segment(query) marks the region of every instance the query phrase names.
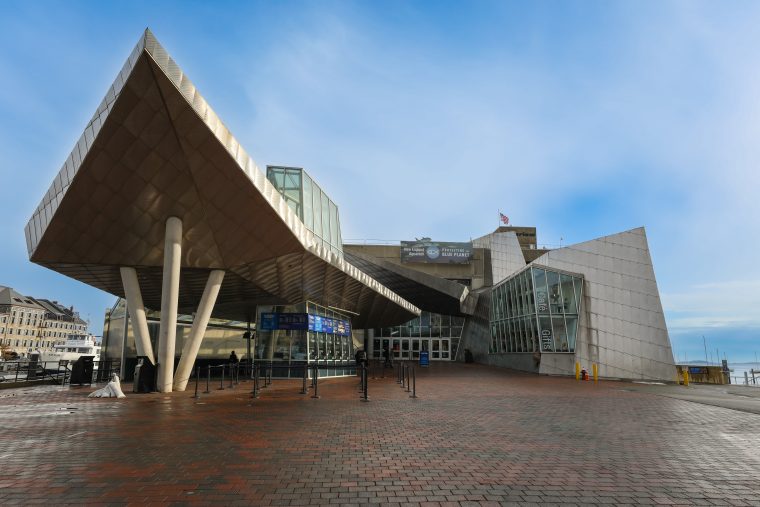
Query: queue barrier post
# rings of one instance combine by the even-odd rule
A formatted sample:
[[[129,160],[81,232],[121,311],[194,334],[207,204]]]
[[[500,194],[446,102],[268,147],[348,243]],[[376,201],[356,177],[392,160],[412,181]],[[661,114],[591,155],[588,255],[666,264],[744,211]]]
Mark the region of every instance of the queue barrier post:
[[[204,392],[204,394],[209,394],[210,392],[210,366],[207,365],[207,378],[206,389]]]
[[[320,397],[318,394],[318,379],[319,371],[318,366],[316,363],[314,366],[314,392],[311,398],[315,399],[319,399]]]
[[[303,369],[303,377],[302,390],[300,394],[307,394],[308,392],[307,384],[308,370],[308,363],[305,363]]]
[[[225,390],[224,386],[224,382],[225,368],[223,364],[219,366],[222,368],[221,373],[220,386],[218,390]]]
[[[412,393],[410,397],[413,398],[417,398],[416,393],[416,373],[414,368],[412,368],[412,378],[413,384]]]
[[[196,369],[195,382],[195,392],[193,397],[196,399],[200,398],[198,391],[199,383],[200,368],[199,365]]]
[[[364,402],[368,402],[370,401],[368,397],[368,371],[365,364],[362,368],[363,388],[363,396],[361,397],[361,401]]]

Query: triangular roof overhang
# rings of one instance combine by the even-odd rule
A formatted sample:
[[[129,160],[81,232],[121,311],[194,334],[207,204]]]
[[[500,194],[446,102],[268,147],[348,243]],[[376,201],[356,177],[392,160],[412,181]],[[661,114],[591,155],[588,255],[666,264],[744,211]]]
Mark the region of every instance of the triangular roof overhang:
[[[165,220],[174,215],[183,221],[183,244],[179,311],[190,312],[196,309],[208,271],[223,268],[227,273],[213,316],[244,320],[251,317],[258,304],[292,304],[309,300],[355,312],[354,327],[380,326],[403,322],[420,313],[416,307],[336,255],[322,248],[183,73],[150,32],[146,30],[25,229],[30,260],[118,296],[124,295],[119,272],[121,266],[136,267],[146,307],[159,308]]]

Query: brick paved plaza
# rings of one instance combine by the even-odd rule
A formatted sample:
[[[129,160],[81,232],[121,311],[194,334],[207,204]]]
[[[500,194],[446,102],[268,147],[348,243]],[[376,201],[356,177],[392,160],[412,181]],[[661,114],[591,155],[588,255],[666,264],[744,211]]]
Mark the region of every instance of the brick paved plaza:
[[[418,399],[410,399],[388,372],[385,379],[370,379],[370,403],[360,403],[356,378],[322,380],[318,400],[299,394],[300,381],[277,381],[256,400],[249,399],[250,383],[242,383],[234,390],[215,391],[197,401],[187,393],[131,395],[126,384],[127,399],[87,399],[93,388],[41,387],[0,391],[0,505],[47,503],[56,504],[196,503],[226,505],[384,504],[389,505],[606,505],[760,505],[760,415],[639,392],[629,383],[576,383],[573,379],[537,377],[477,365],[435,364],[428,371],[418,371]]]

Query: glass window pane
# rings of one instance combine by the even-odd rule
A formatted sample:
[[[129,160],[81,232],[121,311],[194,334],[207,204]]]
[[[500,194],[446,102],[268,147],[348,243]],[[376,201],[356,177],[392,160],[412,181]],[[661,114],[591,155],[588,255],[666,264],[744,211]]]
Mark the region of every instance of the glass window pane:
[[[569,348],[567,340],[564,317],[560,316],[553,316],[552,321],[554,336],[555,351],[560,352],[568,352]]]
[[[560,306],[561,301],[560,296],[560,288],[559,273],[547,270],[547,280],[550,310],[552,314],[562,314]]]
[[[574,316],[566,316],[566,326],[568,346],[569,352],[574,352],[575,350],[576,339],[577,331],[577,323],[578,319]]]
[[[578,312],[582,311],[582,289],[583,279],[574,277],[574,287]]]
[[[536,307],[539,314],[548,314],[549,310],[548,305],[548,294],[546,284],[546,270],[533,268],[534,288],[536,303]]]
[[[550,319],[548,316],[542,315],[538,317],[539,319],[541,346],[542,352],[554,352],[553,338],[553,334]]]
[[[573,281],[571,276],[565,274],[561,274],[561,290],[562,304],[564,312],[573,314],[577,314],[577,309],[573,287]]]

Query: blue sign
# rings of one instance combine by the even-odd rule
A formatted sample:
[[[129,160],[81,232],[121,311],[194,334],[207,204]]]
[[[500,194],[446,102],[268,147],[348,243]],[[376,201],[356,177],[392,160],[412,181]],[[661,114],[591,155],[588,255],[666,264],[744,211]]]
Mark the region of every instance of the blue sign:
[[[275,330],[304,330],[308,329],[309,318],[307,314],[299,313],[261,313],[261,329],[270,331]]]
[[[322,332],[332,334],[336,334],[340,336],[351,336],[351,326],[350,321],[335,319],[318,315],[308,314],[307,319],[308,322],[307,327],[309,331],[318,332]]]
[[[428,367],[429,365],[429,352],[427,351],[422,351],[420,352],[419,361],[419,366],[424,367]]]
[[[333,334],[334,330],[334,324],[333,319],[325,317],[323,317],[323,329],[325,333]]]

